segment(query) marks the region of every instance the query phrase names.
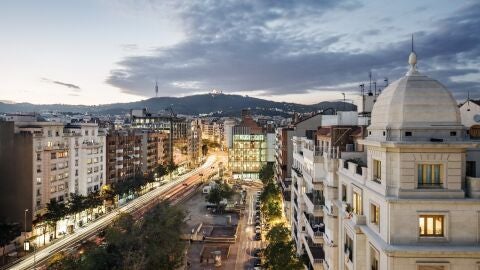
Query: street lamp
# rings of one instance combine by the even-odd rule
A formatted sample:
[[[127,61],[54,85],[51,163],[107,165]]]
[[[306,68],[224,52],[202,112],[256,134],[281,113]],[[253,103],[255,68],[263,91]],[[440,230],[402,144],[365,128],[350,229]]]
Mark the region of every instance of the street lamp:
[[[26,225],[27,212],[30,210],[26,209],[25,208],[24,215],[24,242],[26,242],[27,224]]]

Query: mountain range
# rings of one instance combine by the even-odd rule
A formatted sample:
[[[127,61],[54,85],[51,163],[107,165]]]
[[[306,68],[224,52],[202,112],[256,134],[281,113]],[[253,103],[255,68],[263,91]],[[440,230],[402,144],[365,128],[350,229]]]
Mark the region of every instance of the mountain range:
[[[6,113],[51,111],[79,113],[101,114],[103,115],[107,114],[112,115],[128,113],[132,109],[137,109],[146,108],[151,112],[156,112],[171,108],[178,114],[187,115],[196,115],[207,114],[215,116],[238,116],[242,109],[249,108],[253,114],[271,115],[269,116],[278,115],[285,116],[294,112],[303,113],[314,112],[331,108],[334,110],[355,110],[356,106],[352,104],[339,101],[329,102],[325,101],[316,104],[308,105],[294,103],[278,102],[246,96],[225,94],[201,94],[182,97],[159,97],[126,103],[116,103],[90,106],[84,105],[48,104],[39,105],[28,103],[22,103],[0,102],[0,112]]]

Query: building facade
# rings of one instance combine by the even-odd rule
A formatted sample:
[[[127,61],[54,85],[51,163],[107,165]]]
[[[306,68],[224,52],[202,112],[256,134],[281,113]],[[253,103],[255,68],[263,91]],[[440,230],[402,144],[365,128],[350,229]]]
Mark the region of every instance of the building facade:
[[[480,178],[466,175],[468,149],[478,148],[478,143],[468,137],[455,100],[447,89],[437,81],[416,72],[416,55],[412,52],[409,59],[410,69],[406,76],[389,85],[378,98],[373,108],[371,122],[366,133],[355,131],[351,134],[352,142],[346,142],[344,150],[331,146],[333,142],[325,137],[328,133],[321,126],[316,139],[320,157],[316,160],[315,151],[310,151],[310,142],[300,139],[295,148],[292,199],[293,219],[293,235],[300,253],[306,252],[310,260],[308,268],[312,269],[433,270],[479,269],[480,252],[479,238],[480,224]],[[310,213],[314,216],[313,225]],[[311,170],[310,161],[314,164]],[[362,134],[367,134],[364,140]]]
[[[107,166],[106,164],[107,170],[106,183],[110,184],[125,180],[126,179],[131,178],[142,170],[142,154],[141,148],[143,136],[140,134],[130,131],[112,131],[107,135],[106,158]]]
[[[106,136],[104,132],[99,129],[97,124],[89,123],[78,123],[74,124],[67,124],[64,129],[64,135],[71,150],[69,157],[70,176],[69,191],[71,193],[80,194],[85,196],[92,192],[99,191],[106,182],[106,163],[105,159],[106,145]]]

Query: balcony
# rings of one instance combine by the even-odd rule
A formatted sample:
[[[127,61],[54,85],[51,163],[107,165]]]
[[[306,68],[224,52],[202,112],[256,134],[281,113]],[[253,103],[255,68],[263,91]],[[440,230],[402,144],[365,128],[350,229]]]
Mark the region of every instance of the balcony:
[[[325,230],[324,234],[323,232],[323,237],[325,245],[326,245],[330,247],[336,247],[336,245],[334,241],[331,236],[329,236],[331,232],[327,230]]]
[[[322,219],[316,218],[315,217],[304,212],[303,214],[304,222],[305,222],[307,231],[310,237],[317,243],[322,243],[323,241],[323,236],[325,229],[325,224],[324,224]]]
[[[303,233],[304,246],[311,263],[314,269],[315,269],[322,266],[325,258],[325,254],[323,248],[321,244],[315,244],[310,237],[306,237]]]
[[[307,208],[309,212],[315,215],[319,215],[323,214],[323,208],[325,204],[324,198],[322,196],[318,196],[318,194],[310,193],[304,193],[304,200]]]

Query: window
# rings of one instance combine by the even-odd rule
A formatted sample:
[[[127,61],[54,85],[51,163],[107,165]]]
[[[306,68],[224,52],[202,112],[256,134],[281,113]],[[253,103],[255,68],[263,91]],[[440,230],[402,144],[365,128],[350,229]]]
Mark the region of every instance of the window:
[[[342,184],[342,201],[345,202],[347,201],[347,186]]]
[[[476,177],[476,162],[474,161],[466,161],[466,176],[475,177]]]
[[[35,154],[37,155],[37,161],[41,161],[41,154],[39,153]]]
[[[380,208],[378,205],[374,204],[370,204],[370,222],[375,225],[378,226],[379,226],[380,222]]]
[[[51,159],[56,159],[56,153],[51,153]]]
[[[78,166],[78,160],[75,160],[75,166]]]
[[[88,130],[85,130],[85,136],[88,136],[89,133]]]
[[[353,212],[357,215],[362,215],[362,198],[360,194],[354,191],[353,194]]]
[[[381,165],[382,167],[381,161],[377,160],[373,160],[373,180],[377,182],[380,182],[381,180]]]
[[[379,270],[379,251],[372,246],[370,246],[370,260],[371,270]]]
[[[345,235],[345,245],[344,250],[346,258],[348,255],[348,259],[351,261],[353,261],[353,240],[347,235]]]
[[[412,132],[411,131],[407,131],[406,133],[405,131],[405,136],[412,136]]]
[[[442,186],[442,165],[440,164],[419,164],[418,167],[418,187],[423,188],[441,188]]]
[[[40,177],[37,177],[36,179],[36,183],[39,184],[43,183],[42,182]]]
[[[457,135],[456,131],[451,131],[450,134],[450,136],[456,136]]]
[[[48,137],[51,137],[52,136],[52,132],[53,131],[49,130],[46,132],[48,133]]]
[[[420,215],[419,218],[419,233],[421,237],[443,237],[444,235],[444,219],[445,219],[443,215]]]

